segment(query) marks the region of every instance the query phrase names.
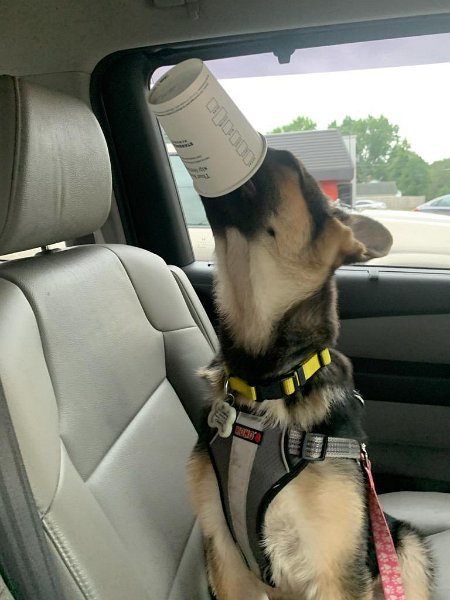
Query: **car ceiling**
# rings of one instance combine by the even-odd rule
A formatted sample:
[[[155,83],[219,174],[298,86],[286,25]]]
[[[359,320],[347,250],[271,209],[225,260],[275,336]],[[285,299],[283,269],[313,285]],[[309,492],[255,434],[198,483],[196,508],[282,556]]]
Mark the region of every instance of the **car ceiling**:
[[[96,64],[106,55],[123,49],[231,35],[384,19],[450,13],[449,0],[352,0],[331,2],[327,0],[279,0],[275,2],[268,0],[198,0],[188,0],[194,8],[198,7],[198,19],[191,18],[185,6],[165,8],[155,7],[154,3],[159,4],[179,2],[184,0],[40,0],[3,0],[0,4],[0,73],[23,75],[77,71],[91,73]]]

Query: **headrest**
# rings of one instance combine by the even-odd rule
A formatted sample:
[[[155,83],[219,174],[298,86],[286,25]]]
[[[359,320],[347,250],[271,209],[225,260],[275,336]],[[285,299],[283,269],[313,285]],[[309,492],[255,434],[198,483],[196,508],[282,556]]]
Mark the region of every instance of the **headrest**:
[[[111,194],[111,177],[109,155],[103,134],[93,114],[85,104],[76,99],[10,76],[0,76],[0,255],[33,248],[80,237],[93,232],[104,223],[109,213]]]

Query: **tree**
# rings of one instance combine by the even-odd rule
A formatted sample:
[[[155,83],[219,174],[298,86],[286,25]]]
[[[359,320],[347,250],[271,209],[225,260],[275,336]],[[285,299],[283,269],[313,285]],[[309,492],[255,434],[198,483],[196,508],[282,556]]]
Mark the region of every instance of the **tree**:
[[[380,180],[386,179],[386,166],[394,149],[400,142],[398,126],[389,122],[387,118],[382,115],[377,117],[370,115],[364,119],[353,119],[349,116],[345,117],[340,125],[335,121],[329,124],[328,128],[337,128],[345,135],[356,135],[357,173],[357,180],[361,182],[373,180],[373,179]]]
[[[446,158],[435,162],[430,165],[430,179],[427,194],[427,199],[429,200],[443,195],[450,194],[450,158]]]
[[[416,153],[411,150],[405,139],[403,142],[392,149],[386,168],[386,178],[395,181],[399,190],[405,195],[419,195],[426,196],[430,183],[430,178],[429,165]]]
[[[426,195],[428,199],[450,192],[450,158],[434,163],[431,168],[418,154],[412,151],[407,140],[400,138],[398,125],[392,123],[383,115],[376,117],[369,115],[364,119],[355,119],[347,115],[339,125],[336,120],[329,124],[329,128],[339,129],[343,135],[354,135],[356,139],[357,182],[363,182],[375,180],[383,181],[394,180],[403,195]],[[316,128],[316,123],[308,117],[299,116],[290,123],[274,129],[271,133],[277,133],[312,130]]]
[[[290,123],[273,129],[270,133],[280,133],[289,132],[304,131],[313,130],[317,129],[317,125],[315,121],[308,117],[302,116],[298,116]]]

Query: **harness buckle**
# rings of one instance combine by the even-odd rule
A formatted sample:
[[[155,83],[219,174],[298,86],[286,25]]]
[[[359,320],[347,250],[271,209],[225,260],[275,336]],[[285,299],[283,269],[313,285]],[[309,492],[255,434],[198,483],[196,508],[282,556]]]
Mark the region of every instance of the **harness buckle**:
[[[305,433],[301,442],[300,453],[301,458],[310,462],[317,462],[324,461],[326,457],[328,446],[328,436],[321,434],[314,434],[306,432]]]

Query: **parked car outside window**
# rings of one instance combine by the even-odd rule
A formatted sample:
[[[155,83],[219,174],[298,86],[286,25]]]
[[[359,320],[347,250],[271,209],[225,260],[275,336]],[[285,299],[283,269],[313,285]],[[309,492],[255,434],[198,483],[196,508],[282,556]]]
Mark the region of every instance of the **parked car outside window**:
[[[354,209],[358,211],[369,209],[373,210],[378,209],[386,209],[387,207],[385,202],[379,200],[365,199],[360,199],[355,201],[354,205]]]
[[[415,211],[424,212],[447,215],[450,216],[450,194],[433,199],[419,206],[414,209]]]

